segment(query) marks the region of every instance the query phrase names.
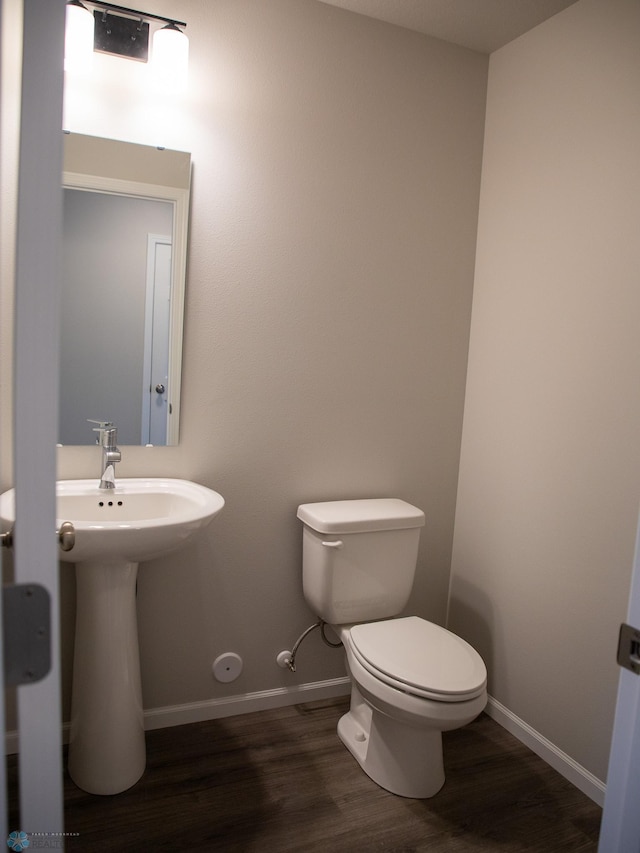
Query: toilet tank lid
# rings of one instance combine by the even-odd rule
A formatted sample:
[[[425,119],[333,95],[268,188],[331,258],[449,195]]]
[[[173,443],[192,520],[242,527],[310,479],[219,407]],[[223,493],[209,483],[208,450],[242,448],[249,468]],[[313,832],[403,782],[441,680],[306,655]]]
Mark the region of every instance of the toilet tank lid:
[[[297,517],[305,524],[320,533],[351,533],[421,527],[426,523],[424,513],[416,507],[402,500],[394,498],[380,498],[376,499],[345,500],[304,504],[298,507]]]

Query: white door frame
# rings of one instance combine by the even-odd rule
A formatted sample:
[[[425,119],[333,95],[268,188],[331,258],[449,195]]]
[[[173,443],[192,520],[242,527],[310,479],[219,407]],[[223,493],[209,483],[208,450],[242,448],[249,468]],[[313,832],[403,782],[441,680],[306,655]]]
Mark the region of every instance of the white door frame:
[[[160,319],[156,315],[156,284],[159,272],[158,246],[168,246],[172,249],[172,236],[153,234],[148,234],[147,245],[144,345],[143,352],[143,376],[141,430],[141,444],[166,444],[170,425],[169,412],[169,402],[171,398],[168,369],[169,363],[172,290],[171,285],[172,264],[170,259],[168,269],[160,268],[162,273],[168,275],[169,285],[169,309]],[[165,386],[162,428],[165,433],[162,441],[152,441],[151,419],[160,417],[153,408],[156,403],[153,390],[154,380],[156,384],[161,381]],[[154,376],[153,367],[158,357],[158,340],[161,348],[160,357],[167,363],[162,377]],[[160,425],[156,419],[155,424]]]
[[[0,801],[1,805],[0,818],[0,841],[7,837],[7,795],[6,772],[6,760],[4,756],[0,769]],[[5,91],[3,87],[3,75],[6,71],[2,62],[7,44],[7,40],[3,29],[8,25],[2,0],[0,0],[0,53],[0,107],[1,107]],[[4,686],[4,631],[2,607],[0,607],[0,672]],[[0,730],[3,734],[6,730],[5,704],[3,700],[0,704]],[[0,152],[5,141],[1,133],[4,129],[3,125],[7,118],[4,112],[0,109]],[[0,212],[0,224],[4,224],[2,220],[4,216],[4,202]],[[4,171],[2,162],[0,162],[0,179],[4,177]],[[2,568],[2,556],[0,552],[0,568]],[[0,276],[0,287],[3,282]]]
[[[626,669],[621,668],[612,745],[610,755],[603,815],[599,844],[599,853],[626,853],[640,851],[640,676]],[[640,629],[640,523],[639,519],[627,620],[628,624]]]
[[[14,480],[16,488],[16,524],[14,551],[15,580],[20,584],[39,584],[50,596],[51,648],[51,669],[41,681],[17,688],[19,742],[20,826],[8,829],[56,836],[57,850],[63,847],[62,743],[59,634],[58,568],[55,520],[56,447],[58,423],[58,325],[62,215],[62,121],[65,0],[23,0],[24,27],[15,285],[16,310],[14,356]]]

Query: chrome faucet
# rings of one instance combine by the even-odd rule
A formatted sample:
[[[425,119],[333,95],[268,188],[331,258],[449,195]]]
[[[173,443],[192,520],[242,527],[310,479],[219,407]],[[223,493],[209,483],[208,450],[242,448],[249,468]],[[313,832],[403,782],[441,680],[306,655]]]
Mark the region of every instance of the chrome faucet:
[[[112,422],[89,420],[90,422],[99,424],[93,431],[99,433],[95,443],[102,446],[102,470],[99,488],[105,490],[115,488],[115,464],[121,461],[121,452],[117,446],[117,429]]]

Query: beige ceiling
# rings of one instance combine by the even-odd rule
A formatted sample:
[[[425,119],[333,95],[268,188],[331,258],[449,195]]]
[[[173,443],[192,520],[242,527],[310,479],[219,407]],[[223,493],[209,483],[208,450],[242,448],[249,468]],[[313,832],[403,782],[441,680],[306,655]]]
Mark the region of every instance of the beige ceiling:
[[[320,0],[326,3],[426,34],[485,53],[490,53],[572,4],[577,0]]]

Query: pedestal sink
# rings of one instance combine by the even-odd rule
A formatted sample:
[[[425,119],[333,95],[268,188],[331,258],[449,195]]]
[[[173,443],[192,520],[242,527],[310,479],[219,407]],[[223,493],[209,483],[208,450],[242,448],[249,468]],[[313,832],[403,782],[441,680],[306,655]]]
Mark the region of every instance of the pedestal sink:
[[[167,554],[183,545],[224,507],[224,499],[216,492],[191,482],[177,479],[135,478],[118,480],[114,490],[98,490],[96,480],[73,480],[57,482],[57,527],[69,520],[75,528],[75,543],[70,551],[60,551],[60,560],[76,563],[77,599],[71,726],[68,769],[74,782],[85,791],[96,794],[114,794],[130,788],[143,774],[146,760],[135,598],[138,563]],[[5,529],[15,521],[14,489],[0,496],[0,515]]]

